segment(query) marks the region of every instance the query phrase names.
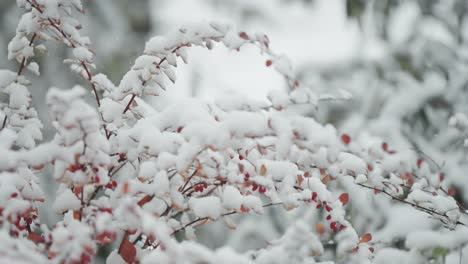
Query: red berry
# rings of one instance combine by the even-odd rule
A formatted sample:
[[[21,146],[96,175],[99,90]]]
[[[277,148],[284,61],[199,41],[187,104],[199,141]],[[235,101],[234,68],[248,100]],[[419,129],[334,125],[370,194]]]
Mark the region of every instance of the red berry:
[[[15,198],[18,197],[18,193],[15,192],[10,195],[11,198]]]
[[[244,32],[240,32],[239,35],[239,37],[245,40],[248,40],[249,39],[248,35]]]
[[[448,191],[448,195],[453,197],[454,196],[456,195],[456,190],[453,188],[449,188]]]
[[[330,220],[331,219],[331,215],[328,215],[326,218],[326,220]]]
[[[386,153],[388,150],[388,144],[385,142],[383,142],[382,144],[382,148]]]
[[[349,196],[348,193],[344,193],[340,195],[339,198],[339,199],[343,205],[343,206],[347,204],[349,200]]]
[[[445,175],[442,171],[439,175],[439,179],[441,182],[445,179]]]
[[[322,206],[322,204],[317,204],[316,209],[320,209]]]
[[[72,172],[76,172],[79,168],[76,164],[73,164],[69,166],[68,170]]]
[[[259,193],[265,193],[266,192],[266,188],[262,186],[259,188]]]
[[[314,200],[315,201],[317,197],[317,193],[315,192],[313,192],[312,195],[312,200]]]
[[[184,127],[178,127],[177,130],[178,133],[182,133],[181,132],[183,128]]]
[[[89,263],[91,260],[91,256],[87,254],[83,254],[81,257],[81,262],[79,263]]]
[[[350,143],[351,139],[351,137],[347,134],[343,134],[342,136],[341,134],[341,139],[344,144],[347,145]]]
[[[239,160],[243,160],[245,158],[241,155],[239,155]]]
[[[374,253],[374,247],[370,247],[368,248],[370,252]]]
[[[252,190],[252,191],[256,191],[257,190],[259,186],[255,184],[254,183]]]
[[[271,60],[267,60],[265,64],[266,64],[267,67],[270,67],[272,65],[272,61]]]

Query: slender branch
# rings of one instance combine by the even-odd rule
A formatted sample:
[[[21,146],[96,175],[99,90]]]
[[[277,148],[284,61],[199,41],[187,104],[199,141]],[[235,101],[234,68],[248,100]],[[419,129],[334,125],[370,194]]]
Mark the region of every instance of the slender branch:
[[[365,188],[380,192],[390,197],[394,200],[410,205],[422,211],[431,215],[438,215],[447,218],[447,216],[446,215],[433,210],[434,209],[427,208],[414,203],[410,202],[398,197],[393,195],[385,190],[374,187],[359,183],[358,185]],[[457,220],[456,224],[465,226],[467,225]]]
[[[1,129],[0,130],[1,131],[5,128],[7,119],[7,115],[5,114],[4,120],[3,120]]]
[[[198,218],[190,222],[179,228],[174,230],[171,234],[171,236],[172,236],[190,226],[202,221],[205,221],[211,219],[208,217],[204,217],[202,218]],[[281,205],[284,203],[280,202],[277,202],[279,203],[271,203],[263,205],[261,206],[264,208],[274,206]],[[230,211],[232,212],[225,213],[220,216],[223,217],[235,214],[241,213],[243,212],[234,211]]]
[[[132,96],[129,101],[124,110],[123,113],[124,115],[130,108],[130,107],[134,100],[136,96],[136,94],[132,94]]]
[[[102,106],[101,105],[99,94],[98,94],[96,86],[94,82],[92,82],[93,76],[89,68],[84,61],[80,61],[80,63],[87,75],[87,79],[90,84],[95,96],[95,97],[98,107]],[[64,30],[59,27],[59,25],[50,18],[47,19],[52,27],[57,30],[57,31],[61,36],[67,40],[69,44],[72,48],[76,48],[76,46],[73,42],[73,41],[64,31]],[[40,13],[44,13],[37,3],[33,3],[31,0],[27,0],[28,3]],[[104,122],[103,124],[103,128],[105,132],[106,138],[109,139],[111,135],[111,134],[107,129],[107,128]],[[102,113],[101,115],[101,120],[102,118]]]
[[[23,56],[20,66],[17,73],[17,76],[19,76],[23,73],[22,72],[26,65],[26,57]],[[29,46],[32,46],[35,39],[37,35],[38,34],[34,33],[31,38],[30,43],[29,41]]]

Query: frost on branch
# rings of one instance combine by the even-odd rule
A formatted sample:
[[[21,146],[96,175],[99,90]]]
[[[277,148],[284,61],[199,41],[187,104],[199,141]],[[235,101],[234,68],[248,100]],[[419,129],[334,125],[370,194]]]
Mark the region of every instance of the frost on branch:
[[[55,179],[69,185],[82,185],[90,183],[105,184],[108,182],[107,167],[110,161],[108,153],[109,149],[108,143],[105,137],[100,131],[100,120],[96,111],[81,98],[84,94],[86,90],[76,85],[73,89],[66,91],[61,91],[55,88],[50,89],[47,98],[51,116],[54,121],[53,125],[57,131],[54,141],[57,145],[65,147],[68,153],[74,157],[73,160],[57,160],[55,163],[55,170],[54,175]]]
[[[423,161],[377,138],[364,134],[341,132],[330,124],[321,124],[313,118],[285,110],[293,104],[315,104],[319,101],[350,97],[344,92],[338,97],[327,94],[317,95],[299,82],[289,59],[272,52],[267,35],[240,32],[222,24],[206,23],[184,27],[165,37],[157,36],[148,41],[142,54],[116,87],[105,75],[92,73],[94,56],[88,38],[80,36],[79,25],[72,10],[84,11],[80,1],[17,1],[27,12],[21,19],[16,34],[9,47],[9,57],[20,61],[19,72],[0,71],[0,89],[9,96],[9,103],[2,106],[1,117],[6,121],[0,132],[0,154],[6,158],[0,159],[1,224],[12,240],[23,241],[27,238],[37,244],[32,252],[39,252],[58,263],[90,263],[102,245],[109,245],[113,250],[107,258],[108,263],[169,263],[173,262],[202,263],[282,263],[315,263],[327,257],[326,246],[332,245],[337,258],[352,263],[369,263],[375,257],[371,233],[359,234],[352,217],[353,196],[345,190],[352,184],[362,192],[369,188],[374,195],[381,195],[425,213],[453,230],[462,224],[459,205],[441,186],[442,176]],[[267,58],[266,66],[274,68],[286,81],[287,89],[271,91],[265,104],[239,97],[207,103],[195,98],[170,102],[164,91],[177,79],[176,68],[180,61],[187,62],[189,47],[196,46],[211,49],[215,43],[221,43],[229,49],[241,51],[243,45],[255,45]],[[72,58],[64,60],[91,85],[97,104],[97,110],[84,101],[85,89],[79,86],[66,90],[51,88],[47,94],[47,105],[56,134],[51,142],[35,145],[40,138],[41,125],[30,106],[30,96],[26,86],[30,84],[21,74],[22,68],[37,69],[31,59],[36,48],[35,41],[54,39],[70,47]],[[290,212],[300,207],[315,216],[308,221],[297,220],[278,240],[271,241],[262,249],[240,254],[228,248],[211,250],[197,242],[198,228],[214,221],[224,222],[230,229],[236,226],[234,215],[267,215],[269,207],[278,207]],[[37,203],[44,200],[35,172],[43,166],[53,166],[53,179],[60,182],[52,208],[62,217],[54,226],[39,225]],[[162,104],[155,108],[141,99],[147,95],[158,95]],[[16,120],[26,120],[18,126]],[[179,242],[175,237],[187,239]]]
[[[38,118],[36,110],[31,105],[31,96],[26,86],[30,83],[24,78],[20,76],[17,77],[13,72],[5,70],[0,70],[0,92],[4,94],[8,95],[9,100],[7,104],[0,103],[0,129],[8,128],[14,130],[17,134],[15,141],[15,146],[21,148],[30,149],[34,147],[37,141],[42,139],[42,134],[41,130],[43,127],[42,123]]]

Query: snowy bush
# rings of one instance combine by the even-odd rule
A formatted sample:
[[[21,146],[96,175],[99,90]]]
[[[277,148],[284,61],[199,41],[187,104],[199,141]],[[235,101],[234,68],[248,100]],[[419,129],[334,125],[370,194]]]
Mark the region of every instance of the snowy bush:
[[[318,94],[302,83],[288,58],[271,50],[269,38],[265,34],[239,31],[228,25],[214,22],[187,25],[170,34],[151,38],[131,68],[117,86],[96,69],[91,39],[83,35],[76,16],[86,11],[80,0],[17,0],[18,6],[24,10],[8,49],[8,59],[19,62],[16,70],[0,70],[0,88],[6,100],[0,104],[0,210],[2,263],[89,263],[106,247],[112,249],[106,258],[108,263],[393,263],[421,263],[438,258],[445,251],[456,252],[468,243],[466,211],[444,185],[444,173],[414,151],[399,148],[363,130],[351,135],[295,111],[297,105],[317,106],[320,101],[350,99],[346,91]],[[177,66],[190,60],[190,49],[195,46],[210,49],[216,45],[241,53],[247,45],[256,47],[264,57],[263,65],[284,78],[285,89],[270,92],[266,103],[234,94],[211,103],[196,99],[171,101],[164,94],[177,79]],[[197,240],[197,231],[215,221],[234,229],[239,216],[260,215],[275,207],[289,211],[304,210],[308,213],[292,222],[281,237],[271,241],[263,248],[240,253],[227,246],[213,250]],[[441,226],[438,231],[423,230],[406,238],[407,251],[389,247],[363,228],[364,218],[373,216],[358,194],[382,197],[386,202],[400,205],[399,213],[418,212],[433,219],[433,224]],[[40,75],[39,65],[35,60],[35,53],[47,51],[47,44],[53,40],[71,49],[72,58],[61,58],[87,85],[72,87],[50,88],[45,100],[56,136],[46,143],[42,138],[43,124],[32,105],[30,92]],[[50,226],[39,217],[39,204],[46,200],[40,184],[48,174],[38,175],[44,168],[51,168],[57,187],[53,210],[62,217]],[[468,118],[460,113],[450,120],[450,124],[466,133]],[[391,232],[405,231],[404,223],[394,223]],[[158,96],[158,105],[152,105],[143,99]],[[94,96],[95,102],[91,104],[84,100],[88,92]],[[38,76],[29,79],[24,75],[28,71]]]

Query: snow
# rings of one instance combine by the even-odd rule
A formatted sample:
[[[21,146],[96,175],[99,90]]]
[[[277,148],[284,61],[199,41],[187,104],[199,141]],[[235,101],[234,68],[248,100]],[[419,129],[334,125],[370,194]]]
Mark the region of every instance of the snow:
[[[240,193],[238,189],[232,186],[228,186],[224,189],[222,199],[222,204],[224,208],[234,210],[239,210],[243,202],[243,197]]]
[[[7,86],[4,90],[4,92],[8,94],[10,96],[10,100],[9,105],[12,108],[16,108],[17,109],[23,107],[28,106],[30,101],[30,94],[28,90],[25,86],[15,83],[11,83],[11,84]]]
[[[421,12],[418,5],[412,2],[407,2],[397,7],[393,14],[391,16],[390,21],[388,26],[389,38],[393,45],[402,45],[410,38],[412,31],[414,31],[416,24]]]
[[[460,227],[455,231],[447,231],[442,233],[434,231],[423,230],[421,231],[413,232],[409,234],[405,242],[405,246],[411,249],[415,249],[422,250],[430,248],[441,247],[443,248],[456,249],[463,245],[467,243],[468,228],[464,227]]]
[[[151,19],[162,18],[178,27],[163,36],[151,37],[117,86],[93,64],[95,44],[81,34],[81,25],[75,13],[85,11],[80,1],[39,1],[41,10],[19,0],[25,11],[8,46],[8,59],[27,62],[22,66],[39,75],[39,67],[32,57],[52,39],[71,49],[72,58],[63,60],[86,81],[86,87],[49,88],[46,98],[54,138],[43,142],[41,121],[31,102],[29,87],[36,87],[41,81],[29,80],[18,71],[0,71],[0,91],[7,95],[0,105],[0,146],[0,203],[3,227],[9,234],[3,243],[15,241],[34,252],[43,250],[43,243],[29,246],[26,237],[40,227],[52,262],[84,262],[83,258],[95,256],[99,245],[118,236],[117,241],[135,241],[135,262],[154,263],[193,261],[207,263],[310,263],[331,259],[348,263],[386,263],[390,259],[403,263],[424,263],[426,257],[418,252],[449,244],[451,258],[465,242],[466,232],[458,223],[467,221],[456,201],[441,188],[466,186],[456,174],[466,156],[463,149],[453,150],[455,142],[466,141],[467,120],[461,99],[446,113],[433,105],[452,104],[450,96],[458,96],[456,87],[465,87],[462,77],[465,68],[458,51],[463,39],[454,36],[450,29],[453,23],[442,23],[438,17],[456,17],[439,6],[431,19],[414,3],[405,3],[388,14],[389,25],[385,27],[370,1],[360,19],[347,18],[346,0],[294,1],[286,4],[281,1],[255,1],[237,0],[216,5],[188,0],[183,3],[164,1],[151,11]],[[45,199],[41,188],[45,183],[38,173],[43,167],[53,172],[51,179],[58,183],[57,197],[51,208],[59,213],[57,223],[45,225],[37,204]],[[198,228],[222,218],[229,228],[247,226],[248,231],[235,232],[233,240],[252,245],[252,250],[237,252],[225,244],[225,236],[213,237],[219,226],[209,224],[210,232],[198,232]],[[106,262],[120,263],[133,255],[116,252],[117,242]],[[445,48],[454,52],[454,63],[424,59],[446,55]],[[404,54],[417,73],[409,73],[394,55]],[[98,9],[105,10],[103,17],[117,18],[109,3],[99,2]],[[406,240],[406,250],[384,248],[396,239]],[[193,22],[201,19],[233,19],[238,28],[219,22]],[[417,118],[423,112],[428,124],[444,123],[426,130]],[[352,201],[344,207],[337,197],[348,192]],[[371,232],[374,238],[371,242],[358,241],[363,232]],[[89,88],[98,90],[96,102],[88,102]],[[446,134],[444,128],[451,113],[459,113],[448,122],[455,128]],[[376,25],[386,29],[389,42],[381,38]],[[440,54],[430,51],[433,44],[443,44]],[[336,250],[325,250],[326,241],[333,243]],[[181,242],[174,238],[181,232],[188,239]],[[104,54],[111,53],[111,44],[108,38]],[[31,34],[37,34],[41,44],[31,40]],[[439,166],[431,158],[448,160]],[[349,143],[340,137],[346,133],[352,138]],[[414,127],[425,133],[406,133]],[[51,77],[46,66],[42,79]],[[11,254],[21,252],[21,247],[14,247]],[[168,28],[163,21],[154,28]],[[321,232],[318,224],[331,227]],[[291,211],[283,214],[272,207]],[[402,204],[400,198],[414,206]],[[341,69],[342,61],[350,64]],[[156,96],[149,104],[148,96]]]
[[[65,189],[59,194],[58,194],[56,199],[53,205],[53,209],[58,213],[62,213],[67,211],[70,210],[77,210],[82,207],[81,206],[81,202],[80,201],[74,193],[69,189]]]
[[[189,205],[192,210],[197,217],[202,218],[208,217],[214,220],[219,218],[221,216],[222,210],[222,206],[221,201],[218,197],[212,196],[208,196],[210,197],[195,198],[191,198],[189,201]]]

